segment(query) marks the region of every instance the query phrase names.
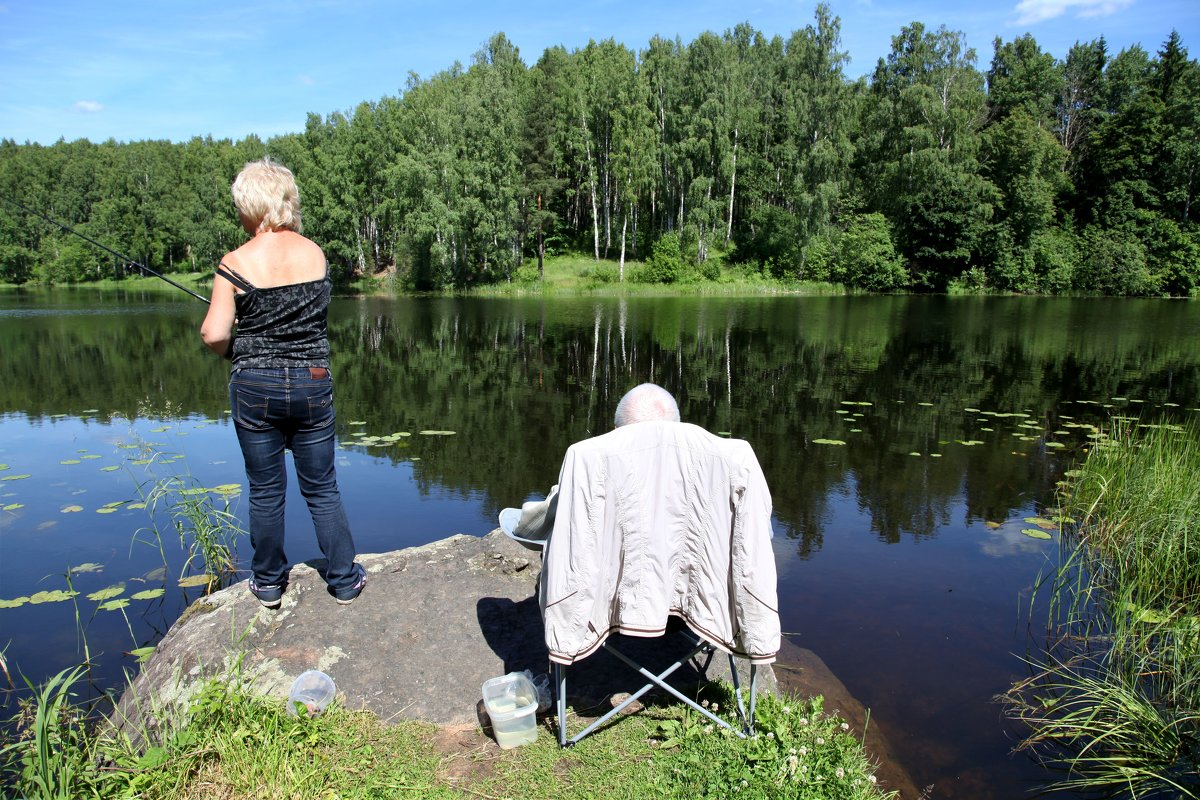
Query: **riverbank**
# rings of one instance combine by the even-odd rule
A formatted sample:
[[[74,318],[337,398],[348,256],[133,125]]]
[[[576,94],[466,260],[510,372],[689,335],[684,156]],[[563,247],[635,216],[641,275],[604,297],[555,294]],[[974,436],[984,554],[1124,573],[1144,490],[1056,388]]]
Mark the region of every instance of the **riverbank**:
[[[318,796],[331,791],[342,797],[416,796],[429,797],[731,796],[744,786],[755,797],[793,797],[806,788],[815,798],[883,798],[893,790],[914,797],[911,783],[864,710],[816,656],[789,644],[780,658],[792,690],[779,692],[774,669],[760,669],[756,739],[744,740],[720,732],[675,702],[647,697],[645,706],[566,751],[558,749],[551,717],[542,718],[536,744],[503,753],[491,739],[478,688],[488,678],[525,668],[544,672],[547,662],[535,597],[538,565],[516,544],[496,530],[485,537],[458,536],[421,547],[359,557],[371,576],[367,591],[351,606],[336,605],[324,590],[317,563],[294,566],[280,610],[264,610],[240,583],[195,601],[165,636],[112,713],[113,728],[97,737],[83,733],[63,697],[69,686],[43,691],[24,749],[28,768],[21,789],[41,771],[68,796],[80,796],[85,782],[97,797],[115,797],[136,787],[141,797]],[[603,652],[572,668],[570,725],[576,731],[643,681]],[[294,678],[307,668],[324,670],[338,685],[337,710],[312,721],[288,717],[283,701]],[[722,658],[689,660],[676,674],[728,718],[732,704]],[[673,658],[669,641],[634,639],[635,657],[648,664]],[[96,770],[95,761],[111,762],[113,769]]]
[[[715,278],[705,279],[698,276],[669,283],[636,281],[641,262],[625,261],[625,279],[620,280],[620,262],[609,259],[597,260],[586,254],[567,254],[547,257],[543,276],[539,279],[535,262],[527,262],[511,278],[497,283],[433,293],[440,296],[450,295],[510,297],[527,295],[574,296],[744,296],[790,294],[820,296],[864,293],[835,283],[783,281],[719,263],[714,258]],[[62,285],[67,288],[175,294],[181,291],[160,278],[131,275],[118,280],[110,279]],[[392,296],[411,294],[400,285],[391,271],[358,278],[336,287],[337,294]],[[170,273],[169,279],[204,296],[211,292],[212,272]],[[23,288],[0,282],[0,289]],[[41,284],[25,284],[24,288],[36,288]]]

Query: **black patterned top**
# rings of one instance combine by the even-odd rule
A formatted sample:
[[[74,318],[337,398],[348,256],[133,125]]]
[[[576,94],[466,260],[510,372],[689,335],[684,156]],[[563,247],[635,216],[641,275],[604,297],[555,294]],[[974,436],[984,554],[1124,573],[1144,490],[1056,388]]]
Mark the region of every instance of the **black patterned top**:
[[[314,281],[263,288],[255,287],[223,264],[228,273],[218,268],[218,273],[227,278],[231,272],[236,278],[230,280],[244,291],[235,295],[237,329],[232,348],[232,368],[329,367],[329,347],[327,333],[327,310],[332,288],[327,264],[325,277]]]

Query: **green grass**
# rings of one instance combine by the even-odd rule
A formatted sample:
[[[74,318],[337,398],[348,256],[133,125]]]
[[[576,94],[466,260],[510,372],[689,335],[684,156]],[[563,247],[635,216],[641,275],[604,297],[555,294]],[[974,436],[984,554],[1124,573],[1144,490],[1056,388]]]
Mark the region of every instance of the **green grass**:
[[[1094,791],[1117,797],[1200,797],[1200,425],[1187,426],[1119,426],[1093,449],[1071,478],[1061,497],[1062,512],[1072,521],[1063,536],[1064,552],[1061,566],[1045,584],[1050,589],[1052,642],[1047,655],[1033,661],[1034,673],[1002,697],[1012,715],[1026,723],[1031,731],[1019,747],[1035,752],[1067,770],[1057,787]]]
[[[179,726],[166,730],[150,748],[134,748],[127,738],[110,733],[81,736],[81,711],[64,701],[78,673],[62,673],[22,707],[28,723],[21,739],[6,748],[6,781],[22,796],[212,800],[231,798],[464,798],[508,798],[515,800],[554,797],[603,798],[806,798],[810,800],[884,800],[895,795],[877,788],[859,742],[840,719],[824,713],[820,699],[760,698],[757,737],[744,739],[716,730],[702,717],[680,705],[651,705],[602,729],[569,750],[560,749],[548,721],[543,721],[536,743],[504,752],[477,728],[442,728],[416,721],[386,726],[371,714],[334,707],[314,718],[288,716],[283,701],[252,694],[238,681],[208,683]],[[705,700],[719,713],[730,706],[730,688],[710,685]],[[43,792],[43,783],[58,794]]]
[[[797,294],[812,295],[839,295],[852,293],[838,284],[815,282],[798,283],[775,280],[723,263],[718,255],[712,256],[720,272],[716,280],[697,279],[668,284],[658,283],[640,283],[635,280],[643,262],[626,260],[624,281],[619,279],[619,261],[612,259],[595,260],[590,254],[569,253],[546,257],[544,265],[544,277],[539,281],[535,259],[527,259],[511,281],[471,288],[463,293],[480,296],[569,296],[578,295],[601,296],[664,296]]]

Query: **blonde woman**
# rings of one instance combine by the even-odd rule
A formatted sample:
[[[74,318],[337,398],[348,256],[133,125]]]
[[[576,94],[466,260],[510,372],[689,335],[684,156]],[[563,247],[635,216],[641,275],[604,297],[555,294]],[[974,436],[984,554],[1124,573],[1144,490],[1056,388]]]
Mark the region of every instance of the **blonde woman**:
[[[326,258],[318,245],[301,235],[299,194],[292,172],[266,157],[247,164],[232,183],[233,200],[250,240],[224,257],[216,270],[209,311],[200,330],[203,341],[211,350],[232,360],[230,395],[232,417],[244,458],[249,487],[249,525],[253,554],[249,590],[266,608],[279,608],[287,583],[288,563],[284,548],[284,513],[287,478],[284,450],[291,449],[298,483],[310,511],[319,545],[328,563],[323,576],[338,604],[350,604],[366,585],[366,571],[354,561],[356,553],[337,483],[334,461],[335,416],[326,323],[331,286]]]

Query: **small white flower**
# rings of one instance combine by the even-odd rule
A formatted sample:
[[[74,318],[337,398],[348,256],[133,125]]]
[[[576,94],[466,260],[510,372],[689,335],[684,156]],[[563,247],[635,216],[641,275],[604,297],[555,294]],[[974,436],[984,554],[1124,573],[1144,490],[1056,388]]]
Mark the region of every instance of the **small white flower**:
[[[817,737],[815,741],[817,745],[824,745],[826,740],[822,737]]]
[[[799,721],[799,724],[803,726],[807,726],[809,724],[809,720],[805,717],[801,717]]]
[[[799,756],[803,756],[807,755],[809,749],[805,746],[803,746],[799,748]]]
[[[782,708],[782,713],[787,714],[789,714],[791,711],[790,707],[786,706]]]
[[[800,766],[800,772],[803,773],[807,773],[809,769],[808,765],[805,764]]]
[[[840,725],[841,730],[845,732],[850,730],[850,727],[848,723],[844,722]]]
[[[792,755],[796,755],[798,751],[794,748],[790,748],[789,750],[789,754]]]
[[[713,733],[715,727],[711,724],[704,726],[704,733],[709,734]]]
[[[774,740],[775,736],[773,732],[768,732],[765,737],[769,740]]]
[[[708,700],[703,700],[701,704],[705,709],[709,708],[710,704]]]
[[[835,772],[836,777],[840,779],[845,777],[845,773],[843,768],[838,767]]]
[[[871,784],[876,784],[877,780],[876,776],[872,774],[868,776],[868,779]]]
[[[711,706],[711,710],[715,713],[719,712],[720,709],[718,704],[714,702]]]
[[[748,781],[743,779],[741,782],[741,787],[743,788],[747,788],[748,786]]]

